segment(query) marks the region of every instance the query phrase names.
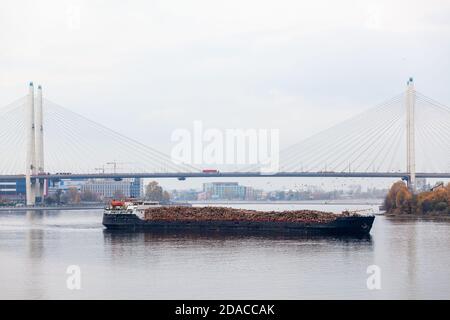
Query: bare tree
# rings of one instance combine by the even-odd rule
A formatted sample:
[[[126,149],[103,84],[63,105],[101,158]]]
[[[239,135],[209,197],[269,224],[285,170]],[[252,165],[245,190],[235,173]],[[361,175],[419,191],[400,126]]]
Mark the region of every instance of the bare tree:
[[[147,200],[156,201],[166,201],[170,200],[170,194],[166,191],[164,191],[162,187],[155,181],[151,181],[146,187],[145,193],[145,197]]]

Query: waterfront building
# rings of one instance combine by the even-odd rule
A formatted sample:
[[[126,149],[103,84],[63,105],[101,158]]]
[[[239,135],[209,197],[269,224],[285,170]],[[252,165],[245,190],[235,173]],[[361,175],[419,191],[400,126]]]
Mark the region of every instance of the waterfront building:
[[[49,194],[53,194],[60,190],[64,192],[68,191],[70,189],[76,189],[77,191],[81,191],[81,186],[86,182],[82,180],[71,180],[63,179],[65,180],[53,181],[50,184],[49,190]]]
[[[203,192],[207,194],[207,199],[218,200],[245,200],[246,198],[247,187],[239,185],[237,182],[214,182],[210,183],[203,183]]]
[[[25,183],[25,179],[11,179],[13,180],[1,181],[0,182],[0,197],[4,199],[15,200],[19,200],[24,198],[26,193]]]
[[[169,193],[171,194],[171,199],[175,201],[186,201],[197,200],[199,191],[198,191],[194,189],[190,189],[188,190],[173,190]]]
[[[130,179],[123,179],[118,181],[111,179],[94,179],[86,181],[85,183],[81,185],[81,192],[89,191],[98,195],[104,198],[126,197],[127,198],[141,198],[143,194],[143,180],[139,178],[134,178]]]

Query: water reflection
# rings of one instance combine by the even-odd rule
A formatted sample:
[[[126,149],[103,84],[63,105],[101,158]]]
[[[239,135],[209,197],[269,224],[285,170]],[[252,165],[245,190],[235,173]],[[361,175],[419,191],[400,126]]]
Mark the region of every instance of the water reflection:
[[[25,280],[27,284],[25,289],[29,292],[28,295],[43,298],[45,291],[45,284],[40,276],[45,271],[43,265],[45,253],[45,231],[39,228],[30,228],[26,233],[25,240],[27,253],[25,263],[28,267],[29,271]],[[26,221],[28,225],[41,224],[44,219],[45,212],[41,211],[27,211],[25,214]]]
[[[348,243],[365,243],[372,244],[372,235],[343,235],[339,236],[335,235],[323,235],[313,234],[309,235],[301,234],[270,234],[258,233],[226,232],[187,230],[154,230],[138,231],[116,230],[104,229],[103,232],[105,243],[114,244],[124,242],[134,242],[138,239],[147,242],[154,242],[170,240],[212,240],[216,241],[239,240],[259,239],[264,240],[281,240],[304,241],[314,241],[321,240],[336,241]]]
[[[230,232],[226,233],[211,231],[199,231],[189,230],[185,231],[175,230],[158,230],[136,231],[112,230],[104,229],[103,234],[105,248],[109,248],[112,255],[120,253],[122,255],[132,250],[133,245],[139,246],[156,247],[163,247],[169,244],[175,244],[178,246],[189,246],[194,244],[199,247],[209,248],[214,247],[232,247],[236,245],[256,246],[255,247],[280,243],[289,244],[307,244],[328,243],[348,247],[350,251],[356,247],[365,248],[364,250],[370,249],[373,245],[373,239],[371,235],[346,236],[320,235],[268,234],[246,234]]]
[[[363,299],[392,298],[450,298],[449,252],[445,244],[450,242],[450,222],[394,220],[377,216],[370,236],[352,237],[305,235],[224,234],[219,232],[177,231],[157,231],[135,232],[106,230],[101,226],[102,211],[40,211],[28,212],[0,213],[0,298],[107,298],[201,299],[216,298],[254,299],[351,298]],[[83,290],[75,293],[66,289],[66,267],[71,264],[79,264],[83,269]],[[367,275],[366,268],[373,264],[380,265],[382,274],[382,290],[368,290],[366,286]]]

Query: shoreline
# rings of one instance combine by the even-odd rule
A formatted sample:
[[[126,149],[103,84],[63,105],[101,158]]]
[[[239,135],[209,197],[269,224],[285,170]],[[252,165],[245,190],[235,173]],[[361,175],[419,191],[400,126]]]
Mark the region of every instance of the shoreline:
[[[340,205],[381,205],[381,200],[370,199],[366,200],[357,200],[353,201],[349,200],[313,200],[291,201],[215,201],[188,201],[182,203],[188,203],[194,205],[214,206],[215,205],[323,205],[327,206]],[[47,211],[66,210],[64,211],[73,210],[90,210],[103,209],[106,204],[90,205],[58,206],[27,207],[0,207],[0,212],[10,212],[33,211],[41,211],[45,210]]]
[[[78,206],[56,207],[0,207],[0,212],[12,212],[33,211],[55,211],[60,210],[64,211],[75,210],[99,210],[104,208],[104,205],[98,206],[91,205],[89,206]]]
[[[354,201],[350,200],[309,200],[287,201],[283,200],[277,201],[238,201],[234,200],[230,201],[221,200],[215,201],[186,201],[193,205],[214,205],[221,204],[219,205],[238,204],[246,204],[275,205],[290,205],[288,204],[297,205],[359,205],[381,205],[383,201],[382,199],[355,199]]]
[[[388,218],[403,220],[446,220],[450,221],[450,215],[444,213],[440,214],[436,213],[432,214],[401,214],[395,213],[397,214],[388,213],[384,213],[384,216]]]

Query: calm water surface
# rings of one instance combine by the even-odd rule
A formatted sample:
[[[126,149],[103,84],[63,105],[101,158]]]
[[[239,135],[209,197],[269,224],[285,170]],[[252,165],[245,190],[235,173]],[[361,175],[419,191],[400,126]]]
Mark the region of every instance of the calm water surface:
[[[0,299],[43,299],[108,299],[112,298],[135,299],[307,299],[327,298],[332,299],[379,299],[384,298],[415,299],[424,298],[435,299],[450,299],[450,222],[393,220],[380,216],[376,218],[370,237],[362,239],[324,237],[302,238],[222,236],[204,236],[192,234],[174,235],[158,235],[150,233],[110,233],[101,226],[102,210],[84,211],[0,212]],[[364,209],[371,205],[240,205],[240,207],[274,210],[308,208],[336,211],[344,209]],[[367,290],[367,266],[376,264],[381,268],[381,290]],[[81,269],[81,290],[68,290],[66,284],[68,265],[78,265]]]

